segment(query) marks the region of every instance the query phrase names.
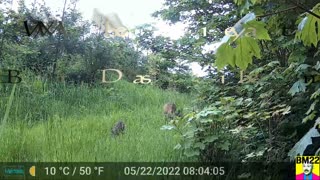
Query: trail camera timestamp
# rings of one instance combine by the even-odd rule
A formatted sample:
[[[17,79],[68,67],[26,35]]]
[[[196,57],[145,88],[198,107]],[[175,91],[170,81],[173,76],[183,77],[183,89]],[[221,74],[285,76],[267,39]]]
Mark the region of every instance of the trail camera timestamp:
[[[223,176],[226,174],[225,167],[221,166],[220,167],[216,166],[212,166],[212,167],[207,166],[193,167],[194,166],[186,167],[160,167],[137,167],[131,166],[133,167],[125,167],[123,172],[125,176],[199,176],[203,175],[214,176]]]

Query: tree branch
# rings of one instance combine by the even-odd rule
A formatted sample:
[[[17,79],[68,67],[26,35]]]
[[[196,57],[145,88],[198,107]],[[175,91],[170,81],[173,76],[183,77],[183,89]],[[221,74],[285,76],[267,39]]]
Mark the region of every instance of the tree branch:
[[[275,12],[262,15],[257,16],[257,18],[261,18],[273,15],[285,12],[298,8],[298,6],[293,6],[295,7],[292,7],[282,10]]]
[[[316,14],[309,10],[301,4],[297,2],[293,1],[294,2],[290,2],[294,4],[301,9],[316,17],[320,19],[320,16]]]

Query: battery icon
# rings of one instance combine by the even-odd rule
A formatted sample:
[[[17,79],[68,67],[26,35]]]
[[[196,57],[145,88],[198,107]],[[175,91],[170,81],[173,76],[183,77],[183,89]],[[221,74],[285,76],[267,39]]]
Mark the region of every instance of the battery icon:
[[[29,171],[30,175],[34,177],[36,172],[36,168],[37,167],[34,166],[30,167]]]

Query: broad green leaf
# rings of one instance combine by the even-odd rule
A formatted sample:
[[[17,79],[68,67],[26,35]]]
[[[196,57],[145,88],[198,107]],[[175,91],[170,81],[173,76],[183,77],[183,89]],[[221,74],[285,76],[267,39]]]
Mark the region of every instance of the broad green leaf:
[[[257,68],[253,70],[248,74],[250,75],[258,75],[264,71],[264,68],[262,67],[258,67],[260,68]]]
[[[205,137],[204,142],[213,142],[219,139],[219,137],[215,135],[211,135],[213,136],[209,136]]]
[[[308,14],[299,24],[297,33],[296,34],[296,38],[302,40],[304,45],[307,46],[309,46],[314,45],[316,48],[320,38],[320,33],[319,29],[320,25],[320,19],[310,14]],[[320,11],[319,6],[320,8],[320,4],[319,2],[312,10],[312,12],[318,15],[320,15]]]
[[[199,156],[200,154],[199,150],[197,149],[191,149],[189,148],[185,150],[184,154],[188,157]]]
[[[256,56],[257,58],[261,58],[260,49],[257,43],[253,38],[249,37],[241,37],[235,42],[237,42],[237,46],[235,49],[235,62],[238,67],[243,70],[247,68],[248,66],[248,64],[252,64],[252,60],[253,56]]]
[[[199,127],[194,129],[193,128],[193,132],[203,132],[205,130],[203,128]]]
[[[288,93],[292,95],[292,96],[296,94],[297,93],[301,92],[305,92],[306,88],[306,82],[305,84],[303,80],[298,80],[300,81],[295,82],[291,88]]]
[[[238,106],[243,105],[243,98],[242,97],[237,99],[236,98],[235,105]]]
[[[235,101],[235,98],[233,97],[227,96],[229,97],[221,97],[220,100],[222,104],[223,104]]]
[[[261,59],[261,55],[260,52],[261,54],[260,48],[257,41],[252,38],[248,37],[244,37],[244,39],[243,37],[244,43],[248,43],[249,48],[250,47],[252,55],[258,58],[259,59]]]
[[[242,70],[246,69],[249,63],[252,63],[252,59],[251,52],[249,48],[248,43],[247,45],[244,38],[240,38],[238,42],[239,42],[235,50],[236,54],[236,65],[242,69]]]
[[[299,32],[300,30],[301,32],[304,27],[307,21],[308,17],[304,17],[300,23],[299,23],[298,28]]]
[[[191,140],[187,140],[183,142],[182,145],[185,149],[189,148],[193,145],[193,141]]]
[[[243,70],[247,68],[249,63],[251,65],[253,56],[257,57],[259,60],[261,57],[261,55],[259,46],[257,42],[258,41],[251,37],[241,37],[236,40],[236,43],[237,47],[233,48],[227,43],[222,44],[218,49],[216,55],[216,60],[215,65],[220,69],[229,64],[233,67],[236,65],[242,69]]]
[[[218,109],[214,108],[207,108],[203,110],[197,114],[197,118],[203,117],[207,117],[209,115],[218,115],[222,113],[222,111]]]
[[[290,54],[290,55],[288,59],[289,64],[290,63],[294,62],[301,63],[305,61],[306,57],[303,53],[304,52],[302,52],[298,50],[294,51]]]
[[[265,29],[266,24],[264,22],[260,21],[253,20],[251,21],[250,21],[243,25],[245,28],[246,29],[254,28],[255,30],[255,34],[257,35],[254,37],[260,40],[271,40],[271,39],[266,28]]]
[[[319,88],[311,95],[310,99],[314,99],[318,97],[320,94],[320,88]]]
[[[285,115],[290,113],[291,111],[291,106],[288,106],[284,109],[283,110],[282,115]]]
[[[205,148],[205,144],[201,142],[198,142],[194,144],[194,147],[199,148],[202,150],[206,149]]]
[[[318,103],[318,100],[317,100],[313,102],[310,106],[307,112],[306,111],[306,115],[310,114],[314,109],[316,104]]]
[[[269,67],[274,67],[280,65],[280,62],[278,61],[273,61],[269,63],[266,65]]]
[[[230,145],[229,141],[224,141],[223,143],[218,145],[221,150],[229,151],[229,148],[231,144]]]
[[[316,115],[315,111],[314,113],[313,111],[311,114],[305,117],[302,121],[302,123],[305,123],[309,120],[313,120]]]
[[[234,51],[232,47],[226,43],[223,43],[217,50],[216,54],[216,58],[215,65],[220,69],[229,64],[233,67],[235,66]]]
[[[312,67],[310,65],[306,64],[301,64],[301,66],[300,64],[296,70],[295,69],[296,72],[307,69],[308,67]]]
[[[182,135],[186,138],[193,138],[194,136],[194,131],[192,130],[190,130],[184,134]]]
[[[243,118],[248,119],[255,115],[257,113],[253,112],[254,113],[250,112],[247,114],[243,115]]]
[[[320,68],[320,62],[318,60],[315,66],[312,67],[315,68],[317,70],[319,70]]]

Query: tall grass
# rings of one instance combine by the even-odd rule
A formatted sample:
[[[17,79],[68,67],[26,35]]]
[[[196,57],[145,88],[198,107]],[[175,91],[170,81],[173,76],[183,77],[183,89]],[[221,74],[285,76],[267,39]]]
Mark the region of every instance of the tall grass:
[[[0,118],[5,117],[7,122],[2,131],[0,138],[0,161],[14,162],[21,161],[52,161],[56,162],[67,161],[161,161],[181,161],[185,159],[180,156],[180,152],[172,149],[178,143],[171,132],[159,130],[165,122],[162,113],[162,105],[166,102],[171,101],[176,102],[178,107],[184,107],[190,104],[190,98],[186,95],[165,91],[149,86],[143,86],[121,81],[113,84],[101,85],[94,87],[44,83],[35,79],[30,83],[18,84],[9,114],[4,112],[9,104],[8,98],[3,95],[0,99]],[[115,138],[111,136],[111,127],[120,119],[126,123],[126,130],[125,134]]]

